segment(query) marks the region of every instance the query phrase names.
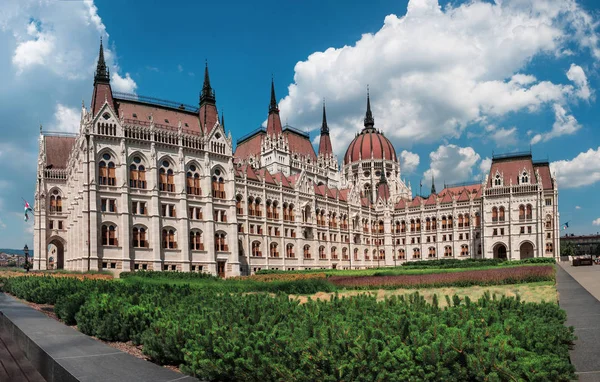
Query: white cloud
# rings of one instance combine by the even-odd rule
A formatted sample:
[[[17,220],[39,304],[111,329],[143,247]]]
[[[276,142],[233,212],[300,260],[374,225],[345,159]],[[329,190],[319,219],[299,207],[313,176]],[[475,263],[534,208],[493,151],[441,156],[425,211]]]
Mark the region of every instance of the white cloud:
[[[177,68],[180,73],[184,71],[182,70],[184,70],[182,65],[180,64],[178,64]]]
[[[581,209],[581,207],[579,206],[575,206],[575,209]]]
[[[400,155],[401,161],[401,168],[404,174],[408,174],[412,173],[416,169],[420,162],[420,158],[418,154],[405,150],[403,150]]]
[[[567,73],[568,79],[576,84],[578,88],[577,93],[578,97],[584,100],[588,100],[591,95],[591,91],[588,82],[587,77],[583,69],[579,66],[575,64],[571,64],[571,66]]]
[[[74,133],[78,131],[80,126],[80,110],[74,108],[70,108],[59,103],[56,105],[55,114],[54,112],[55,124],[52,126],[54,130],[65,132]]]
[[[319,124],[321,100],[324,96],[338,113],[330,118],[349,131],[360,129],[365,106],[365,87],[370,84],[373,110],[376,123],[398,147],[404,142],[433,141],[445,137],[457,137],[470,125],[489,119],[499,118],[511,112],[534,112],[547,105],[567,103],[584,94],[579,75],[571,70],[572,84],[561,84],[540,80],[524,71],[534,57],[544,55],[550,59],[566,49],[597,48],[595,25],[574,0],[510,0],[499,2],[468,1],[457,6],[448,5],[442,9],[436,0],[410,0],[405,16],[387,15],[381,29],[373,34],[364,34],[355,44],[313,53],[307,59],[296,63],[294,81],[288,88],[288,95],[279,103],[282,115],[297,127],[313,129]]]
[[[592,222],[593,225],[600,225],[600,218],[598,218],[594,220]]]
[[[43,33],[39,31],[38,26],[33,20],[26,26],[27,34],[34,39],[29,40],[25,40],[18,43],[13,56],[12,59],[13,64],[17,67],[17,73],[20,74],[26,69],[31,66],[38,65],[44,65],[50,57],[55,49],[55,36],[48,33]]]
[[[569,135],[573,134],[580,129],[581,126],[573,115],[569,115],[563,106],[554,103],[555,121],[551,131],[547,132],[548,133],[536,134],[531,140],[530,144],[536,144],[540,142],[544,142],[563,135]]]
[[[111,85],[114,91],[128,93],[135,94],[137,86],[136,82],[131,78],[129,73],[126,73],[124,77],[122,77],[117,73],[112,73],[111,80]]]
[[[430,153],[430,168],[424,174],[424,183],[429,182],[429,186],[432,174],[438,182],[442,181],[445,183],[453,183],[465,181],[473,179],[473,168],[480,159],[480,155],[476,153],[472,147],[462,147],[452,144],[440,145],[437,150]]]
[[[517,143],[517,136],[516,138],[517,128],[513,127],[508,129],[502,128],[494,130],[490,135],[490,136],[495,142],[497,146],[501,147],[512,146]]]
[[[481,172],[482,177],[484,177],[489,174],[489,172],[491,168],[492,161],[491,158],[487,157],[486,158],[482,160],[479,166],[480,174]]]
[[[586,152],[581,153],[571,160],[562,160],[550,163],[551,172],[556,174],[559,187],[566,188],[573,188],[590,185],[600,181],[600,147],[596,150],[591,148]]]

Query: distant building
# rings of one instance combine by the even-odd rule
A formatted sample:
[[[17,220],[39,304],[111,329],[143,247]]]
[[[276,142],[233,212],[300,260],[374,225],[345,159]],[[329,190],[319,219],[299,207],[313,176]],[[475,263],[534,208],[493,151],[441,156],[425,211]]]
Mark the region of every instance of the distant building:
[[[576,235],[573,234],[560,237],[560,244],[563,248],[567,243],[571,243],[574,245],[575,249],[577,255],[594,254],[598,254],[598,249],[600,246],[600,234],[584,235]]]
[[[64,268],[75,270],[111,269],[117,272],[141,269],[205,272],[221,276],[248,275],[262,269],[296,270],[322,268],[356,269],[399,265],[403,262],[445,258],[507,258],[553,257],[559,253],[558,228],[558,188],[547,161],[534,161],[530,152],[493,156],[490,172],[482,182],[448,186],[425,197],[413,197],[411,186],[401,179],[401,163],[391,142],[376,128],[368,94],[363,128],[350,143],[340,164],[333,152],[324,104],[318,152],[314,149],[308,134],[281,124],[273,83],[266,126],[239,139],[234,153],[232,134],[226,134],[224,116],[219,117],[207,67],[198,107],[113,92],[101,45],[90,109],[82,108],[80,129],[76,135],[40,134],[35,209],[35,269]]]

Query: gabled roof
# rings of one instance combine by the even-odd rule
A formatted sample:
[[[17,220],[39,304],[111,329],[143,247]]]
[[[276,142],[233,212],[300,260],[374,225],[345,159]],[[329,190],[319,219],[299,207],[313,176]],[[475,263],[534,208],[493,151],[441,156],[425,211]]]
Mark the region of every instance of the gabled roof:
[[[442,205],[444,203],[452,203],[452,192],[446,192],[443,197],[441,201]]]
[[[262,168],[257,171],[259,176],[265,181],[265,183],[276,185],[278,185],[278,184],[270,173],[266,168]]]
[[[190,111],[173,109],[145,103],[115,98],[116,111],[118,115],[126,120],[126,123],[130,123],[149,126],[151,116],[156,128],[160,128],[177,131],[179,125],[179,121],[181,121],[182,130],[188,133],[200,135],[202,134],[200,127],[200,121],[196,112]]]
[[[66,168],[68,159],[73,146],[76,141],[76,137],[58,136],[45,136],[44,139],[46,158],[46,166],[52,166],[52,168],[64,169]]]
[[[317,185],[315,182],[314,185],[314,190],[316,195],[325,196],[326,194],[326,192],[325,185]]]
[[[350,189],[348,188],[343,189],[339,190],[339,199],[342,201],[346,201],[347,203],[347,199]]]
[[[338,190],[336,189],[338,188],[328,188],[326,185],[325,187],[327,191],[327,197],[331,198],[332,199],[336,199]]]
[[[243,142],[238,142],[234,153],[234,157],[239,160],[246,160],[252,156],[256,156],[260,155],[261,149],[262,137],[266,135],[264,131],[258,131],[257,133],[249,138],[242,141]]]
[[[470,200],[469,195],[469,193],[465,187],[462,192],[461,192],[459,197],[457,201],[461,202],[468,201]]]
[[[298,173],[291,175],[287,178],[290,183],[291,186],[295,186],[301,175],[301,173]]]
[[[293,188],[292,186],[285,175],[281,172],[279,172],[275,174],[274,173],[273,177],[280,185],[286,188]]]
[[[370,199],[365,197],[362,197],[361,200],[361,206],[365,207],[369,207],[371,204]]]
[[[534,183],[535,179],[531,154],[527,154],[525,155],[504,156],[497,159],[493,158],[488,181],[487,187],[492,187],[493,181],[498,171],[503,177],[503,185],[507,186],[511,184],[515,185],[519,184],[519,176],[524,169],[529,173],[530,183]]]
[[[286,128],[283,132],[283,135],[287,138],[289,145],[290,152],[295,153],[302,155],[308,155],[311,159],[311,161],[316,161],[317,157],[315,153],[314,148],[309,138],[299,134],[290,129]]]
[[[402,209],[406,208],[406,203],[404,199],[401,199],[395,204],[394,209]]]
[[[430,195],[425,202],[426,207],[427,206],[432,205],[436,205],[436,195],[434,194],[430,194]]]
[[[553,182],[550,170],[549,163],[547,162],[546,162],[538,164],[534,163],[534,168],[538,170],[541,178],[542,184],[544,190],[551,189],[553,189]]]
[[[241,172],[245,173],[248,179],[250,180],[257,181],[257,182],[261,181],[260,179],[253,168],[249,165],[245,165],[241,166]]]
[[[421,205],[422,199],[420,196],[416,196],[418,197],[415,197],[410,205],[410,207],[417,207]]]

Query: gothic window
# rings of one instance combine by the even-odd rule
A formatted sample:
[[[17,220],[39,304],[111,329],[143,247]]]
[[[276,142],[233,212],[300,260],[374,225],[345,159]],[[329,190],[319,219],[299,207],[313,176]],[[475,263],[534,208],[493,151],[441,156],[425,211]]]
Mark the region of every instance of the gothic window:
[[[524,205],[520,205],[519,208],[519,219],[520,221],[525,220],[525,207]]]
[[[416,231],[419,232],[421,231],[421,220],[418,218],[416,221]]]
[[[430,231],[431,229],[431,220],[430,218],[426,218],[426,231]]]
[[[380,219],[378,226],[378,232],[379,234],[383,234],[384,232],[384,222],[381,220]]]
[[[132,228],[132,247],[137,248],[148,248],[149,246],[146,235],[146,228],[144,227],[137,226]]]
[[[253,257],[261,257],[262,255],[260,248],[261,245],[259,241],[253,241],[251,245],[251,252]]]
[[[451,257],[452,255],[452,247],[450,246],[445,246],[444,251],[444,257]]]
[[[130,165],[130,187],[138,189],[146,189],[147,184],[146,179],[146,168],[140,156],[135,156],[132,161]]]
[[[326,259],[325,247],[324,246],[320,246],[318,252],[319,250],[319,259]]]
[[[370,183],[366,183],[364,186],[364,197],[368,199],[369,201],[372,200],[371,192],[372,192],[371,188],[371,184]]]
[[[433,217],[432,220],[432,229],[434,232],[437,228],[437,222],[436,217]]]
[[[215,251],[218,251],[225,252],[229,251],[228,246],[226,243],[226,234],[222,232],[219,232],[215,234]]]
[[[368,253],[368,249],[364,249],[364,259],[366,260],[370,260],[369,254]]]
[[[435,258],[436,256],[436,249],[434,247],[430,247],[429,249],[428,258]]]
[[[337,248],[336,247],[332,247],[331,250],[331,259],[337,260],[338,258],[337,252]]]
[[[242,195],[238,194],[236,197],[236,214],[239,215],[243,215],[243,201],[242,203],[243,198]]]
[[[505,220],[505,209],[502,205],[499,209],[499,220],[500,222],[504,222]]]
[[[98,165],[99,171],[99,176],[98,183],[101,185],[116,186],[116,177],[115,162],[113,157],[108,153],[104,153]]]
[[[476,227],[480,227],[481,223],[481,218],[479,213],[478,211],[475,215],[475,225]]]
[[[195,164],[191,164],[188,168],[186,175],[186,186],[187,194],[192,195],[201,195],[200,178],[200,174],[199,170]]]
[[[194,230],[190,231],[189,239],[190,249],[193,250],[204,250],[204,245],[202,241],[202,232],[198,230]]]
[[[163,160],[160,167],[159,172],[159,177],[160,191],[175,192],[174,173],[173,167],[169,161]]]
[[[223,199],[225,199],[224,181],[223,174],[221,170],[217,168],[213,171],[212,180],[212,193],[213,197]]]
[[[176,249],[177,247],[176,239],[175,234],[175,230],[172,228],[164,228],[162,231],[162,248],[167,249]]]
[[[286,245],[286,257],[289,258],[295,258],[295,255],[293,249],[293,244],[290,243]]]
[[[415,221],[416,220],[412,219],[410,221],[410,231],[413,232],[415,231]]]
[[[532,206],[531,204],[527,204],[526,209],[526,218],[527,220],[531,220],[532,218]]]
[[[464,218],[462,214],[459,214],[458,217],[458,226],[459,228],[463,228],[464,224]]]
[[[494,178],[494,186],[501,186],[502,184],[502,180],[500,174],[497,173]]]
[[[62,211],[62,199],[60,194],[58,190],[54,189],[50,197],[50,212],[53,213],[61,213]]]
[[[470,225],[470,218],[469,214],[465,214],[464,217],[464,225],[465,227],[469,227]]]
[[[468,256],[468,245],[461,245],[461,256]]]
[[[451,229],[453,228],[453,219],[451,215],[449,215],[448,218],[448,228]]]
[[[278,244],[276,243],[271,243],[270,245],[269,256],[271,257],[275,257],[275,258],[279,257],[278,246]]]
[[[524,184],[528,183],[529,181],[529,177],[527,172],[526,171],[522,171],[524,172],[521,175],[521,183]]]
[[[118,245],[116,233],[116,226],[113,224],[103,224],[101,229],[102,243],[103,246],[116,246]]]
[[[310,248],[310,246],[309,245],[305,245],[303,249],[303,255],[305,259],[311,259]]]
[[[343,249],[342,247],[342,259],[344,260],[348,260],[348,253],[347,255],[348,248],[344,247]]]
[[[551,215],[547,215],[546,218],[546,220],[545,225],[546,229],[551,229],[552,227],[552,219]]]
[[[403,260],[405,259],[405,250],[403,249],[399,249],[398,252],[398,259]]]
[[[358,256],[359,250],[358,248],[355,248],[353,252],[353,258],[356,262],[357,261],[359,260]]]
[[[413,254],[412,258],[415,259],[419,259],[421,258],[420,249],[418,248],[414,248],[413,250]]]
[[[448,225],[447,227],[447,220],[446,216],[442,216],[442,229],[447,229]]]

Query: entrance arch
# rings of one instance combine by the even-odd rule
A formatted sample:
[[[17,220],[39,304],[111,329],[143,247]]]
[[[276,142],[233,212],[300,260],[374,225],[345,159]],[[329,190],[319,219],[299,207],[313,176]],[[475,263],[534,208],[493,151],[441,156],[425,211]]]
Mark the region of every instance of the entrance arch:
[[[47,262],[48,260],[47,267],[49,269],[64,269],[64,245],[62,239],[56,238],[49,242],[47,249]],[[52,258],[54,261],[52,264],[50,261]]]
[[[524,242],[520,245],[520,259],[534,258],[534,248],[532,243],[528,241]]]
[[[494,246],[493,251],[493,255],[495,259],[501,259],[506,260],[507,258],[507,250],[506,246],[502,243],[498,243]]]

